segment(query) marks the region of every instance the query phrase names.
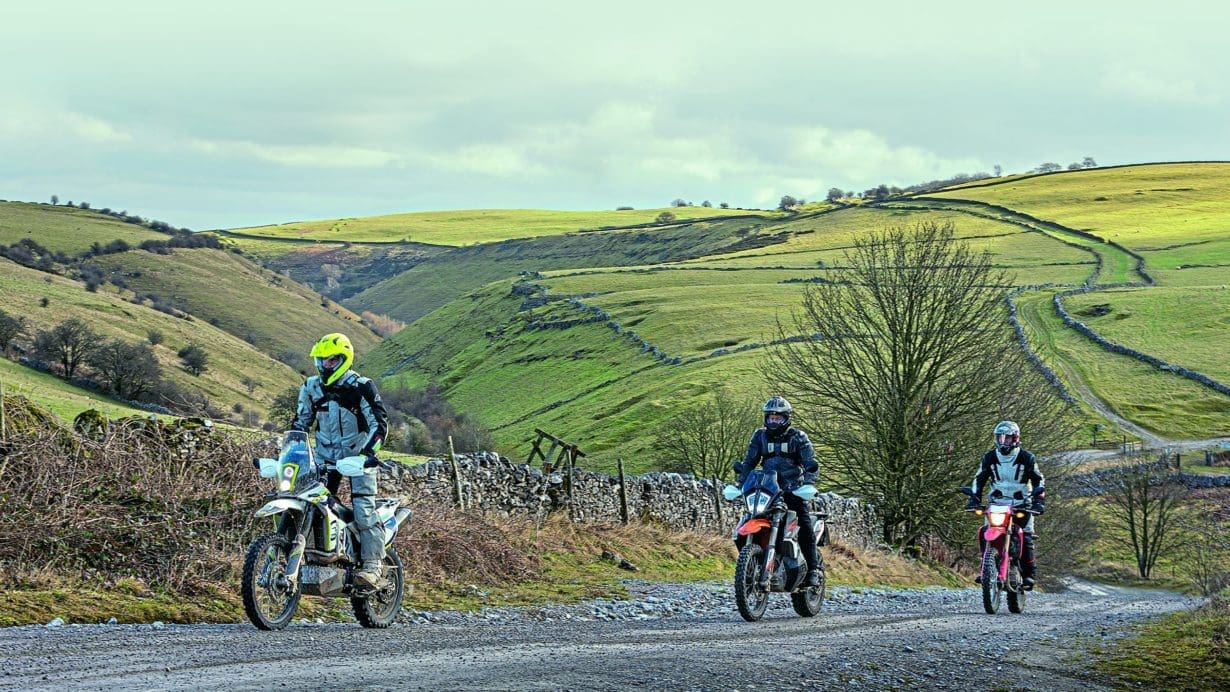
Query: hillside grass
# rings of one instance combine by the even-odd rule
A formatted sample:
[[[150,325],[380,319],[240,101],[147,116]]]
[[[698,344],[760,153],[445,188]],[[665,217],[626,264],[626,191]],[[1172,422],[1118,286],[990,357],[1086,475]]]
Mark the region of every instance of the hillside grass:
[[[771,213],[699,207],[681,207],[666,209],[607,211],[567,211],[520,209],[489,209],[408,213],[354,218],[296,222],[267,226],[229,229],[242,235],[329,241],[376,242],[413,242],[456,246],[553,235],[611,227],[652,223],[664,210],[673,213],[679,222],[752,213],[766,215]]]
[[[1075,331],[1064,327],[1051,302],[1054,291],[1039,291],[1021,295],[1017,299],[1019,313],[1031,342],[1039,353],[1072,388],[1078,379],[1118,414],[1162,436],[1183,439],[1201,439],[1230,432],[1230,398],[1197,383],[1128,357],[1108,352]]]
[[[1230,266],[1230,239],[1224,221],[1230,213],[1230,163],[1181,163],[1080,170],[932,193],[933,197],[967,199],[1001,205],[1093,234],[1144,254],[1149,265],[1164,270],[1197,263]]]
[[[1107,339],[1210,376],[1230,385],[1230,360],[1226,357],[1230,350],[1230,290],[1219,287],[1157,287],[1134,289],[1119,289],[1069,296],[1063,301],[1068,312]],[[1092,309],[1099,305],[1108,313],[1098,316]]]
[[[597,267],[635,266],[687,259],[717,252],[751,242],[780,243],[788,236],[762,233],[764,221],[757,219],[734,219],[705,221],[659,228],[568,234],[561,236],[516,239],[498,243],[470,246],[432,257],[393,278],[379,283],[347,300],[352,309],[369,310],[407,322],[417,319],[454,299],[487,283],[528,273]]]
[[[308,365],[307,353],[323,333],[342,332],[349,337],[360,355],[370,352],[381,340],[350,310],[330,300],[325,308],[319,295],[234,253],[206,248],[176,249],[169,255],[156,255],[142,250],[98,257],[97,262],[110,271],[122,271],[131,289],[136,292],[157,294],[181,309],[249,343],[264,353],[272,355],[295,354],[304,368]]]
[[[27,268],[0,258],[0,293],[7,297],[4,309],[11,314],[26,316],[26,325],[19,342],[29,344],[38,330],[49,330],[72,316],[81,319],[104,339],[118,338],[128,342],[146,342],[150,331],[161,332],[165,340],[153,349],[166,377],[180,385],[201,391],[218,407],[228,411],[236,402],[247,408],[263,412],[274,395],[289,386],[301,382],[301,377],[285,365],[271,358],[242,340],[201,320],[180,318],[129,302],[107,285],[91,294],[81,282]],[[209,356],[208,368],[200,377],[191,375],[180,364],[176,352],[190,343],[200,345]],[[245,378],[256,384],[251,394],[244,382]],[[47,308],[40,305],[42,297],[48,300]]]
[[[815,252],[829,253],[826,267],[839,264],[857,232],[873,224],[962,221],[971,225],[958,234],[996,254],[1018,285],[1035,284],[1044,276],[1077,286],[1094,271],[1093,255],[1046,234],[994,219],[981,219],[959,211],[858,208],[826,213],[789,223],[764,226],[755,232],[785,240],[765,247],[661,265],[555,271],[531,280],[556,301],[520,312],[524,296],[511,295],[512,282],[492,284],[450,303],[412,324],[374,353],[375,371],[414,386],[433,380],[443,384],[451,401],[492,427],[504,448],[524,448],[537,426],[581,446],[595,468],[612,469],[621,456],[632,470],[650,470],[663,462],[651,456],[651,440],[663,421],[693,399],[706,396],[720,383],[753,400],[769,396],[758,370],[765,344],[776,339],[778,319],[789,329],[806,284],[784,282],[828,275],[815,261]],[[558,329],[525,331],[530,322],[563,324],[592,319],[594,315],[561,300],[571,296],[606,313],[607,318]],[[643,349],[627,332],[631,331],[670,357],[690,361],[669,366]],[[1104,420],[1086,407],[1083,414],[1089,427]],[[775,263],[795,268],[754,268]],[[804,263],[791,263],[795,256],[808,257]],[[619,324],[620,334],[607,321]]]
[[[148,412],[116,402],[98,393],[80,388],[66,382],[61,378],[25,366],[5,358],[0,358],[0,384],[5,395],[21,395],[44,406],[64,421],[71,422],[79,412],[90,409],[98,410],[112,419],[129,416],[149,416]]]
[[[122,240],[135,247],[145,240],[167,240],[169,236],[138,225],[127,223],[95,211],[40,203],[16,202],[0,202],[0,244],[11,245],[23,239],[29,239],[48,249],[72,255],[88,250],[94,242],[103,245],[115,240]]]
[[[1230,679],[1230,602],[1223,598],[1214,600],[1194,610],[1179,612],[1163,618],[1139,624],[1134,627],[1135,637],[1105,645],[1095,652],[1097,670],[1112,677],[1121,687],[1157,690],[1207,690],[1224,689]]]

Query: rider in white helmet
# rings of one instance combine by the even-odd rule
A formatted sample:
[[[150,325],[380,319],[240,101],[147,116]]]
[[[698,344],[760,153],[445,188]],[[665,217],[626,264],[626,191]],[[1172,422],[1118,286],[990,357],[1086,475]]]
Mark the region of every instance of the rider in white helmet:
[[[981,494],[989,481],[993,495],[997,491],[1005,497],[1014,498],[1019,491],[1022,498],[1032,499],[1032,509],[1040,515],[1044,510],[1045,498],[1044,476],[1037,467],[1035,455],[1020,447],[1020,428],[1014,421],[1001,421],[994,429],[995,447],[984,455],[980,468],[970,487],[977,497],[970,497],[968,508],[975,508],[981,505]],[[1021,576],[1026,589],[1032,589],[1036,576],[1033,515],[1029,515],[1029,519],[1023,527],[1024,535],[1021,559]]]

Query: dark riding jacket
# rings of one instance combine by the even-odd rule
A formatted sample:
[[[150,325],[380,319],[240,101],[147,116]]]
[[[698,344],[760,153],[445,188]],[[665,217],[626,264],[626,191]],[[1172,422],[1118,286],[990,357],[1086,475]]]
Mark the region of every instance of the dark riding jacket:
[[[766,471],[777,471],[780,486],[785,490],[792,490],[802,485],[815,484],[819,470],[811,441],[803,431],[790,427],[783,431],[773,433],[762,427],[754,432],[744,460],[734,465],[734,470],[740,479],[761,464]]]

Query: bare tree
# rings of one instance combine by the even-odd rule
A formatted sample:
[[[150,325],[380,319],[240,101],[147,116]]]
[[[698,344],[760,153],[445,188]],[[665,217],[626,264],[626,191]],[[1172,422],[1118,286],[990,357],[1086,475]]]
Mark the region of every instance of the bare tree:
[[[723,387],[717,389],[710,398],[700,403],[692,403],[669,418],[657,433],[653,447],[662,460],[662,467],[679,469],[700,478],[729,479],[733,473],[733,462],[742,459],[752,432],[760,422],[759,404],[738,397]]]
[[[966,541],[969,532],[960,530],[961,513],[954,511],[954,489],[973,478],[997,420],[1014,419],[1030,434],[1032,452],[1053,450],[1069,439],[1062,403],[1025,357],[1014,339],[1003,300],[1010,284],[1003,272],[993,268],[988,252],[977,254],[955,239],[952,224],[923,223],[911,229],[895,228],[858,237],[839,268],[823,283],[809,284],[789,327],[779,321],[777,345],[768,349],[762,370],[773,387],[793,397],[802,422],[817,445],[824,482],[875,504],[880,513],[884,541],[912,549],[924,535],[937,535],[949,542]]]
[[[178,351],[177,355],[181,360],[185,368],[195,376],[199,376],[200,374],[208,369],[208,354],[198,345],[190,343]]]
[[[128,344],[119,340],[113,340],[105,343],[89,354],[86,361],[116,396],[124,399],[135,400],[156,390],[162,376],[162,369],[149,345],[142,343]]]
[[[1174,521],[1177,517],[1176,511],[1181,505],[1185,490],[1172,471],[1162,462],[1133,466],[1114,476],[1103,497],[1110,507],[1113,520],[1126,531],[1125,543],[1132,549],[1139,577],[1148,579],[1159,557],[1174,548],[1177,534]]]
[[[1188,508],[1176,521],[1177,528],[1184,534],[1178,541],[1184,569],[1202,595],[1207,597],[1215,595],[1230,584],[1230,525],[1224,517],[1206,507],[1197,506]]]
[[[13,316],[0,309],[0,355],[7,354],[10,342],[22,331],[25,325],[25,318],[21,316]]]
[[[34,345],[35,353],[41,357],[60,364],[65,378],[70,379],[74,376],[78,367],[95,347],[99,336],[81,319],[74,317],[66,320],[50,330],[40,330],[36,335]]]

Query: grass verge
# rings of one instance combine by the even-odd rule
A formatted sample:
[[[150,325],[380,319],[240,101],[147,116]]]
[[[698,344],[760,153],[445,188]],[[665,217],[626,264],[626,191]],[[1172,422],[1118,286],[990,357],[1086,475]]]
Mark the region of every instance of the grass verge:
[[[398,538],[412,590],[403,604],[410,609],[475,611],[488,606],[566,603],[628,595],[623,581],[630,578],[667,582],[723,581],[732,579],[736,552],[727,536],[670,530],[650,524],[612,525],[571,524],[564,517],[551,517],[540,526],[521,519],[489,520],[434,507],[415,514],[417,521],[430,515],[432,528]],[[127,578],[104,582],[47,573],[4,578],[0,598],[0,625],[44,624],[58,617],[69,623],[102,623],[113,617],[120,623],[163,621],[179,623],[245,622],[237,580],[198,585],[191,595],[152,590],[140,581]],[[831,585],[912,587],[934,585],[961,586],[966,583],[952,571],[928,563],[908,560],[895,554],[834,544],[823,548]],[[303,598],[297,618],[352,622],[347,600]],[[457,533],[456,527],[464,523],[471,527],[456,544],[437,537]],[[637,566],[637,572],[620,568],[611,553]]]
[[[1218,598],[1192,611],[1181,612],[1136,627],[1137,636],[1116,643],[1098,653],[1097,671],[1110,675],[1121,685],[1156,690],[1201,690],[1224,689],[1230,679],[1230,601]]]

